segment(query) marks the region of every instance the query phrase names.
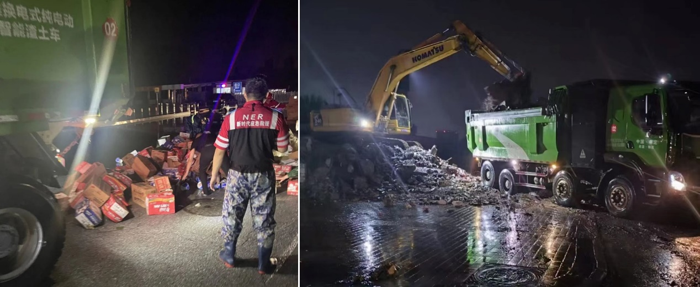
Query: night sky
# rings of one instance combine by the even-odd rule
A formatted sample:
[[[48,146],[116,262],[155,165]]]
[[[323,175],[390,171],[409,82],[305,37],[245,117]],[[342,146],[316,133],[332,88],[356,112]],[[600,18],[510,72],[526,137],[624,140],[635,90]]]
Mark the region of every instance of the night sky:
[[[321,67],[321,62],[336,82],[362,105],[377,74],[386,61],[403,49],[408,49],[447,27],[454,20],[460,20],[477,31],[532,74],[534,97],[545,97],[550,87],[595,78],[617,78],[655,80],[663,73],[670,73],[677,79],[700,80],[700,16],[700,8],[677,0],[658,1],[654,4],[628,5],[639,1],[421,1],[414,0],[349,1],[301,0],[301,95],[314,94],[326,97],[329,102],[336,101],[333,83]],[[464,134],[464,109],[479,109],[485,94],[482,87],[503,79],[484,62],[461,52],[411,75],[409,96],[413,104],[413,121],[418,127],[419,135],[434,136],[437,129],[449,129]]]
[[[130,10],[132,41],[133,72],[136,86],[224,81],[225,77],[238,40],[254,1],[196,1],[132,0]],[[262,0],[243,44],[232,73],[229,79],[244,79],[259,73],[267,74],[270,88],[297,88],[298,56],[298,1],[278,0]]]

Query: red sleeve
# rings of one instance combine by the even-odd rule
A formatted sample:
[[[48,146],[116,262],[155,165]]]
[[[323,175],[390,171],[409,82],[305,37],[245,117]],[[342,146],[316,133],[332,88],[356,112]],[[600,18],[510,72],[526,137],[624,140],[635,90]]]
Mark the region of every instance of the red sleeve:
[[[278,132],[277,135],[277,147],[278,151],[283,152],[287,151],[289,143],[289,137],[288,130],[284,117],[281,113],[275,111],[273,112],[277,114],[277,121],[276,128]]]
[[[228,148],[229,144],[229,140],[228,136],[230,128],[230,118],[234,115],[232,114],[227,116],[226,116],[223,121],[222,125],[214,145],[217,149],[221,149],[224,150]]]

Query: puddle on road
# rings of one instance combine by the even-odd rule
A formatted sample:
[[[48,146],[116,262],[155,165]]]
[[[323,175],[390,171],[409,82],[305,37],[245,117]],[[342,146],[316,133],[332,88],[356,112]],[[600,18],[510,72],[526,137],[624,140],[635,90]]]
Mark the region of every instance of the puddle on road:
[[[209,217],[218,217],[222,215],[223,200],[219,199],[196,199],[191,201],[193,202],[186,207],[182,210],[191,214]]]
[[[538,286],[542,285],[542,277],[544,273],[544,269],[518,266],[495,264],[486,264],[480,268],[467,280],[466,285],[471,286]]]

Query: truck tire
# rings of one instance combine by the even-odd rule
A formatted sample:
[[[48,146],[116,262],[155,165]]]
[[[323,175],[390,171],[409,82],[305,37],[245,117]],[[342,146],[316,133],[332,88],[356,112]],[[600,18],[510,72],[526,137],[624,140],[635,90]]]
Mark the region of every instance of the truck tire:
[[[639,205],[637,201],[637,196],[634,188],[631,182],[624,176],[620,175],[610,181],[604,196],[605,205],[609,213],[617,217],[626,218],[631,217]]]
[[[481,173],[480,173],[483,186],[489,188],[496,188],[497,186],[496,172],[494,167],[492,163],[489,161],[484,161],[482,164],[481,169]]]
[[[512,195],[516,193],[516,187],[513,174],[507,169],[503,169],[500,173],[498,182],[499,190],[503,193],[510,195]]]
[[[571,176],[564,170],[557,172],[554,178],[552,184],[552,192],[556,203],[561,206],[568,207],[576,207],[578,204],[578,191],[575,184],[574,184]]]
[[[0,268],[0,286],[37,286],[48,277],[62,252],[65,239],[65,225],[62,212],[53,194],[44,187],[40,185],[12,182],[7,180],[5,185],[0,188],[0,257],[0,265],[7,268]],[[26,244],[35,248],[24,248],[22,252],[17,248],[17,244]]]

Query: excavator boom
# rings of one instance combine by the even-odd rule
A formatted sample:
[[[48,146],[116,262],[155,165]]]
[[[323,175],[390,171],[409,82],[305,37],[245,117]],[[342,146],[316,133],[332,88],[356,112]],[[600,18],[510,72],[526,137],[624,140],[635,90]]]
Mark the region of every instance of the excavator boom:
[[[374,117],[375,126],[385,124],[382,118],[392,114],[394,103],[393,94],[401,80],[409,74],[449,57],[463,50],[476,57],[485,61],[497,72],[510,81],[515,81],[524,74],[524,70],[513,61],[508,58],[491,44],[483,39],[460,21],[454,21],[450,28],[427,39],[409,51],[398,55],[388,60],[379,73],[367,99],[366,106]],[[457,35],[451,36],[443,40],[447,32],[455,30]]]

